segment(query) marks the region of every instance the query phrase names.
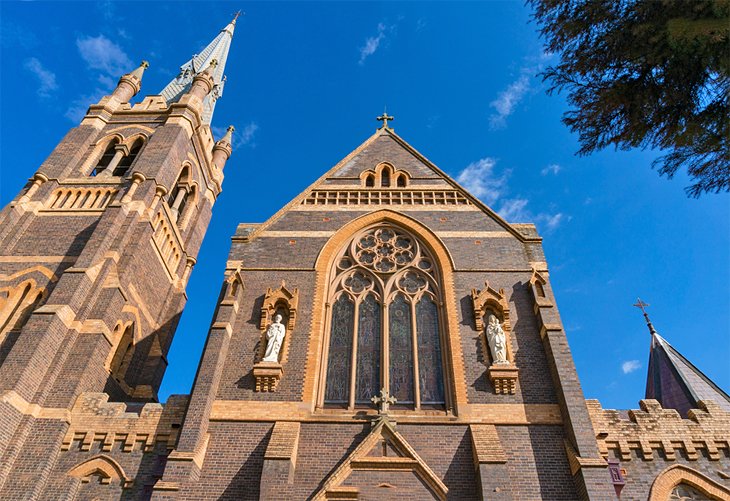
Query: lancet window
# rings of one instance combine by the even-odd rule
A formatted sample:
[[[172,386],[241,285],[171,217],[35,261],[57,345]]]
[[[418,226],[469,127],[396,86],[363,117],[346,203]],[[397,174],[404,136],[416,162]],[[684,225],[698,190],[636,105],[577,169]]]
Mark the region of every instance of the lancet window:
[[[130,324],[125,327],[118,344],[110,365],[110,370],[111,374],[118,382],[122,382],[128,385],[128,381],[129,371],[136,347],[134,340],[134,324]]]
[[[118,141],[111,141],[107,147],[94,168],[91,173],[91,176],[96,176],[100,174],[109,167],[116,155],[116,146],[118,145]]]
[[[121,159],[118,164],[113,170],[112,175],[118,177],[124,176],[127,172],[136,159],[144,144],[144,141],[139,137],[134,143],[130,149],[128,154]]]
[[[365,230],[356,235],[338,255],[332,268],[329,290],[330,305],[323,405],[329,407],[354,409],[373,405],[370,399],[384,389],[397,399],[396,408],[444,408],[445,402],[442,343],[441,292],[437,267],[426,247],[414,236],[395,226],[383,224]]]
[[[92,177],[101,175],[119,177],[124,176],[136,159],[145,143],[143,138],[139,137],[130,147],[120,143],[118,139],[112,140],[108,145],[90,174]]]
[[[195,198],[195,185],[191,184],[190,179],[190,168],[186,165],[182,170],[178,179],[168,197],[168,204],[178,227],[182,230],[185,228],[189,218],[190,204]]]
[[[43,291],[35,287],[35,282],[31,281],[26,281],[15,287],[11,287],[0,290],[0,347],[10,333],[20,331],[27,321],[31,314],[39,304],[43,295]]]

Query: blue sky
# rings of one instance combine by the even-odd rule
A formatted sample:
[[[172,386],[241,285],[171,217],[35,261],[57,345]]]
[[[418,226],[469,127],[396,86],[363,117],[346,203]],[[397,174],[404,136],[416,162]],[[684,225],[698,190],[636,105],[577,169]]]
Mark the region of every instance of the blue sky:
[[[730,199],[727,193],[688,200],[682,189],[690,183],[683,174],[667,181],[650,168],[655,152],[609,150],[587,157],[576,157],[577,140],[559,121],[567,106],[561,96],[547,96],[537,72],[555,58],[544,53],[529,12],[521,1],[448,3],[281,2],[247,3],[1,2],[0,129],[0,203],[7,204],[89,106],[112,89],[119,76],[147,58],[150,62],[140,95],[157,93],[177,72],[179,66],[211,40],[239,8],[247,12],[238,24],[226,70],[228,81],[212,122],[218,135],[231,123],[236,125],[235,150],[225,170],[226,180],[188,289],[189,300],[171,350],[160,397],[189,392],[215,304],[232,235],[238,222],[262,222],[373,133],[384,106],[396,117],[393,126],[400,135],[511,222],[535,222],[542,235],[554,289],[586,397],[599,399],[606,408],[636,408],[644,392],[650,338],[639,310],[631,306],[638,296],[650,304],[650,315],[660,333],[724,389],[730,390]]]

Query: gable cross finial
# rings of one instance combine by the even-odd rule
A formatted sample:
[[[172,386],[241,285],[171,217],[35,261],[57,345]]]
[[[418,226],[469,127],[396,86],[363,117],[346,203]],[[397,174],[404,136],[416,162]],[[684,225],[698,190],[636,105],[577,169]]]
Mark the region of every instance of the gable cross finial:
[[[653,335],[657,333],[653,325],[650,320],[645,308],[651,305],[644,302],[639,298],[637,298],[637,303],[632,306],[634,306],[641,309],[651,334]]]
[[[386,109],[384,109],[384,111],[382,115],[377,117],[377,120],[383,122],[383,124],[382,128],[389,128],[388,125],[388,121],[392,121],[396,117],[390,116],[388,115]]]
[[[397,403],[397,399],[394,397],[389,395],[388,391],[384,388],[381,388],[379,396],[373,396],[371,399],[372,402],[380,407],[378,411],[381,415],[388,414],[390,405]]]

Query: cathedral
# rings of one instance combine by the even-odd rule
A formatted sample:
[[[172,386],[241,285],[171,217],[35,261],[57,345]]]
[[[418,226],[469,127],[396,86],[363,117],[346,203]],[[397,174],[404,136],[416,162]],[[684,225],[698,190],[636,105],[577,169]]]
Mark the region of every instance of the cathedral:
[[[121,77],[114,91],[90,107],[78,126],[70,130],[0,216],[0,500],[8,500],[588,500],[730,500],[730,397],[661,337],[646,316],[652,342],[647,393],[637,410],[610,410],[583,395],[551,285],[541,239],[533,224],[509,224],[395,133],[385,112],[375,133],[265,222],[239,225],[234,234],[216,306],[191,393],[156,401],[169,350],[186,298],[186,286],[223,185],[225,165],[232,153],[232,129],[215,139],[209,126],[225,82],[224,70],[236,23],[235,18],[157,94],[137,98],[147,63]]]

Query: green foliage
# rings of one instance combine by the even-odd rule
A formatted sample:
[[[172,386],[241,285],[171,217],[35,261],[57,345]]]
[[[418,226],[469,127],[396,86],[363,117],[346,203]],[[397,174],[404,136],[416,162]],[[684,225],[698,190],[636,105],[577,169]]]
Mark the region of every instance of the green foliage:
[[[578,153],[584,155],[611,145],[623,150],[636,147],[661,149],[665,154],[654,162],[660,173],[671,178],[681,167],[685,167],[694,184],[686,188],[688,195],[697,197],[706,192],[730,191],[730,0],[527,0],[535,9],[534,18],[538,23],[548,51],[560,56],[560,63],[547,69],[542,75],[550,84],[549,93],[566,90],[571,109],[563,116],[563,122],[574,132],[578,132],[581,148]]]

